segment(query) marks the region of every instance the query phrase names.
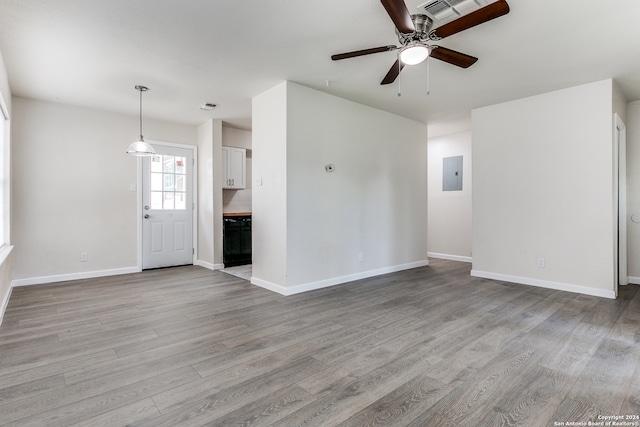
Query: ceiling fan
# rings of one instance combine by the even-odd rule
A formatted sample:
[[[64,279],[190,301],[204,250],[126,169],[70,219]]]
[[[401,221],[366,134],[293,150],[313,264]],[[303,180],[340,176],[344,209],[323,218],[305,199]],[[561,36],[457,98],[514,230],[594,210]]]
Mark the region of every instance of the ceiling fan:
[[[437,41],[454,34],[504,15],[509,12],[509,6],[505,0],[499,0],[432,30],[433,20],[426,15],[420,14],[410,14],[403,0],[380,0],[396,27],[396,33],[401,46],[390,45],[332,55],[331,60],[339,60],[377,53],[399,50],[398,58],[381,82],[381,86],[394,82],[405,65],[414,65],[420,63],[430,56],[434,58],[463,68],[467,68],[475,63],[478,58],[440,46],[427,44],[431,41]]]

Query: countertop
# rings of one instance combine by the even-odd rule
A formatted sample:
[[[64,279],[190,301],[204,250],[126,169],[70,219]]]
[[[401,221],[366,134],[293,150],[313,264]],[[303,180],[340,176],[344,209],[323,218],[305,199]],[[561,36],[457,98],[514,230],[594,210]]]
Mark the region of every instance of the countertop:
[[[250,212],[224,212],[223,215],[223,217],[237,217],[252,216],[252,213]]]

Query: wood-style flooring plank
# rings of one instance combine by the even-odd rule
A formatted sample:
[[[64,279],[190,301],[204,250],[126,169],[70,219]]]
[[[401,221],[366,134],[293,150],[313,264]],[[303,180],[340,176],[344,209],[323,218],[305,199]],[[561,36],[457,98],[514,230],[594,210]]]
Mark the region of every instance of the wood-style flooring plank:
[[[141,425],[157,427],[190,426],[199,426],[209,423],[254,401],[270,396],[286,387],[293,385],[307,374],[316,372],[326,367],[322,363],[310,357],[304,357],[290,362],[286,365],[222,390],[207,394],[201,397],[198,395],[192,396],[186,401],[177,398],[165,408],[160,408],[163,415],[149,420]],[[159,402],[154,398],[157,407]]]
[[[298,384],[316,397],[328,395],[377,369],[400,356],[409,352],[419,351],[430,339],[426,337],[419,331],[412,330],[399,336],[395,339],[389,340],[365,352],[355,352],[347,357],[342,357],[336,360],[326,361],[329,367],[315,375],[309,376]],[[434,359],[430,357],[426,360],[433,365]]]
[[[515,336],[518,332],[503,326],[499,326],[490,329],[488,333],[476,335],[474,340],[465,345],[460,347],[456,347],[455,351],[442,356],[441,361],[434,366],[434,372],[430,375],[435,379],[447,384],[463,380],[491,361],[496,355],[500,353]]]
[[[599,415],[637,414],[640,409],[640,286],[621,286],[616,301],[469,276],[470,264],[434,259],[429,266],[393,273],[286,297],[268,291],[222,272],[189,266],[13,289],[0,332],[0,426],[213,426],[230,425],[263,426],[485,426],[548,426],[557,421],[595,421]]]
[[[271,425],[291,413],[308,404],[315,398],[297,385],[291,385],[262,398],[257,399],[221,417],[218,417],[210,424],[222,426],[250,426],[254,427],[267,426]]]
[[[426,371],[431,367],[428,357],[428,352],[426,344],[415,351],[409,352],[347,384],[331,393],[324,396],[273,424],[275,426],[308,425],[336,425],[344,421],[354,414],[372,404],[382,396],[386,395]]]
[[[64,397],[52,396],[47,401],[54,402],[51,409],[34,414],[28,413],[26,417],[20,418],[12,423],[8,424],[22,427],[49,426],[60,425],[65,426],[77,423],[114,410],[127,407],[133,402],[147,399],[153,395],[200,378],[194,370],[188,367],[133,382],[124,386],[109,390],[80,399],[65,399]],[[23,413],[13,413],[12,416],[21,415]],[[60,404],[62,400],[66,400],[66,404]]]
[[[65,387],[64,375],[59,374],[48,377],[25,382],[15,385],[11,385],[0,388],[0,406],[11,402],[54,390],[59,390]]]
[[[247,362],[257,357],[263,356],[278,351],[283,351],[288,347],[298,344],[305,345],[311,340],[318,338],[329,336],[342,327],[335,324],[330,319],[319,324],[307,327],[291,333],[278,335],[270,340],[265,339],[257,340],[235,348],[233,352],[225,353],[202,362],[194,364],[194,368],[203,376],[207,376],[212,375],[221,370],[241,362]]]
[[[577,380],[573,389],[569,392],[568,397],[577,401],[591,402],[606,413],[614,415],[619,414],[623,401],[619,398],[620,392],[625,392],[632,380],[631,373],[635,371],[639,363],[638,358],[638,352],[632,344],[622,341],[604,339]]]
[[[415,377],[379,399],[350,417],[338,425],[338,427],[359,426],[391,426],[406,425],[422,412],[424,407],[429,407],[446,395],[453,387],[441,383],[425,374]]]
[[[503,426],[520,426],[535,422],[542,426],[553,424],[553,417],[557,404],[556,399],[564,397],[576,379],[561,372],[539,366],[535,367],[522,376],[520,384],[514,384],[506,390],[502,398],[497,401],[494,407],[477,425],[478,427]]]
[[[464,382],[458,383],[455,388],[419,417],[414,420],[410,425],[417,426],[477,425],[493,408],[496,402],[500,401],[507,389],[520,381],[526,373],[536,367],[541,357],[534,348],[515,343],[508,346]]]
[[[69,425],[68,427],[111,427],[134,426],[146,419],[152,417],[159,416],[160,414],[152,400],[148,397],[147,399],[139,400],[133,403],[90,418],[85,419],[74,424]]]
[[[577,376],[582,372],[593,356],[603,340],[607,335],[608,329],[588,323],[583,322],[579,322],[573,329],[571,333],[566,340],[554,349],[550,351],[548,356],[542,364],[548,368],[558,370],[570,375]]]
[[[2,385],[6,387],[16,385],[22,384],[60,374],[64,374],[76,370],[81,370],[98,365],[104,362],[113,360],[118,358],[114,350],[106,350],[100,352],[83,355],[76,357],[71,356],[68,358],[48,363],[43,363],[38,366],[34,366],[31,364],[25,364],[18,366],[13,366],[4,369],[0,369],[0,377]]]
[[[640,415],[640,363],[637,363],[635,370],[631,376],[631,380],[627,389],[624,395],[624,401],[622,402],[622,406],[620,410],[620,414],[635,415]]]
[[[595,402],[591,402],[580,400],[575,400],[568,398],[566,398],[561,401],[553,415],[550,417],[549,422],[552,426],[558,423],[557,425],[569,425],[569,423],[573,423],[578,426],[583,425],[591,421],[598,421],[598,415],[605,415],[601,409],[595,406]]]

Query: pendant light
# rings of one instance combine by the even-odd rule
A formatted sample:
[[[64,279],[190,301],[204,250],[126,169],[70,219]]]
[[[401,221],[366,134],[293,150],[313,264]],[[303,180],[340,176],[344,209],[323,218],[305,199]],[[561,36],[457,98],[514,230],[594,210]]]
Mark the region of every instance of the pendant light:
[[[137,140],[130,144],[126,152],[128,154],[136,156],[150,156],[155,154],[154,148],[148,143],[144,141],[142,129],[142,94],[150,89],[146,87],[141,85],[136,85],[134,88],[140,92],[140,132],[138,140]]]

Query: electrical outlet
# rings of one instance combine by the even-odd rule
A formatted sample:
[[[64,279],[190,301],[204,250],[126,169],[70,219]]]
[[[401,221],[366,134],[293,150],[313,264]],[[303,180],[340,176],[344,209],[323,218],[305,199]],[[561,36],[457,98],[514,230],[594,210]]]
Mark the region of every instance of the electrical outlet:
[[[87,262],[88,260],[88,253],[86,252],[81,252],[80,255],[80,261],[83,262]]]
[[[543,258],[538,258],[537,261],[537,267],[540,268],[545,268],[545,259]]]
[[[358,258],[359,262],[363,262],[364,258],[364,255],[361,251],[358,255]]]

